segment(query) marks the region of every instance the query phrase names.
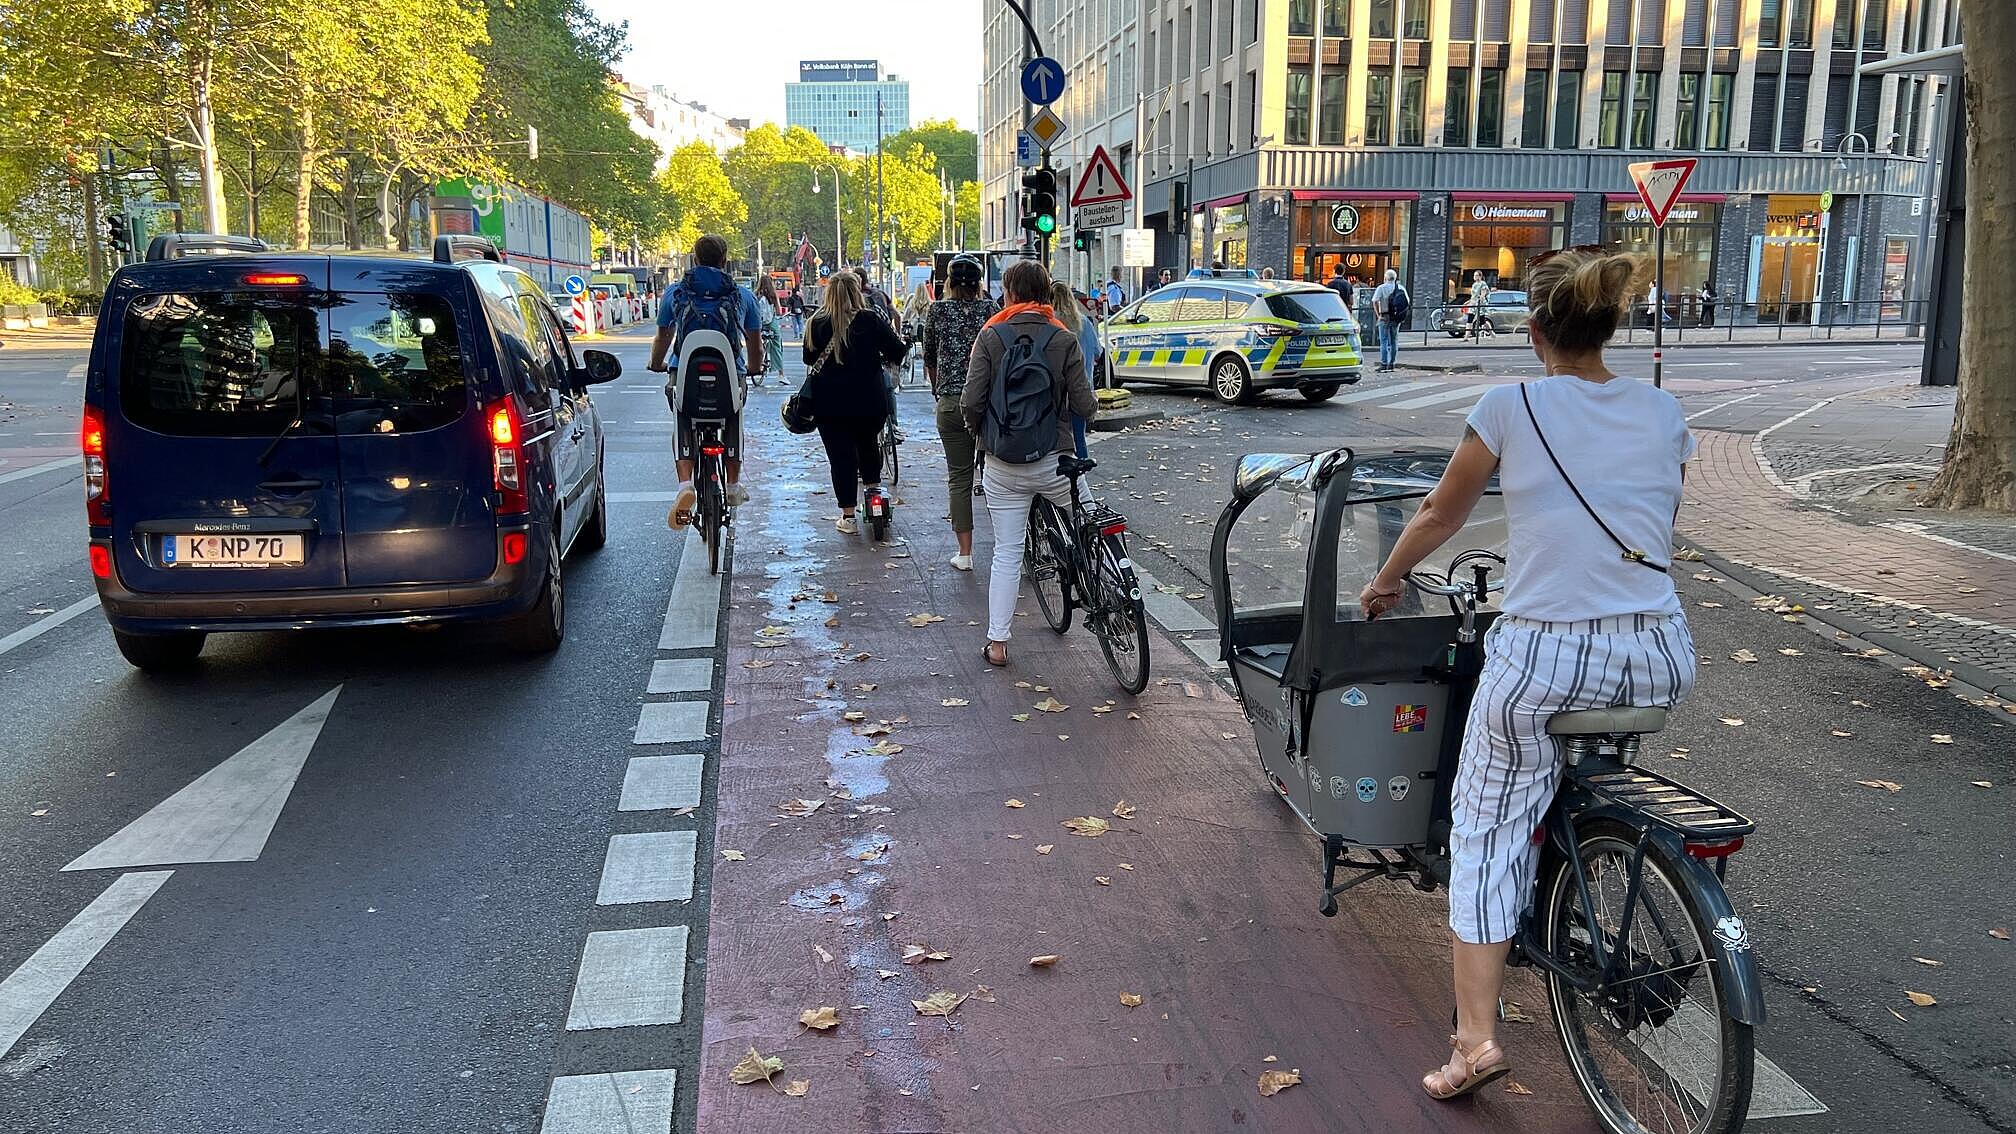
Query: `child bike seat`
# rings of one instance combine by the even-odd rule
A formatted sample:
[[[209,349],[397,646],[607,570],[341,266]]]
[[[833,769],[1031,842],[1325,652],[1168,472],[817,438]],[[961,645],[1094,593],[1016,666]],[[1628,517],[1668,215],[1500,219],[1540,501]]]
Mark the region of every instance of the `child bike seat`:
[[[1642,734],[1660,732],[1666,723],[1667,709],[1655,707],[1612,706],[1614,707],[1556,713],[1549,718],[1546,729],[1549,734],[1559,736],[1617,734]]]

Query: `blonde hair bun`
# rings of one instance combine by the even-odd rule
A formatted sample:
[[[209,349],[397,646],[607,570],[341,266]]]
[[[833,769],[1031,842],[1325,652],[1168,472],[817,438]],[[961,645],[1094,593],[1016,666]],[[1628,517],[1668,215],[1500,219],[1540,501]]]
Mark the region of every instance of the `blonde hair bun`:
[[[1561,349],[1578,352],[1599,348],[1613,336],[1639,281],[1643,279],[1648,267],[1642,257],[1626,253],[1576,248],[1558,252],[1532,267],[1526,280],[1532,320],[1549,341]]]

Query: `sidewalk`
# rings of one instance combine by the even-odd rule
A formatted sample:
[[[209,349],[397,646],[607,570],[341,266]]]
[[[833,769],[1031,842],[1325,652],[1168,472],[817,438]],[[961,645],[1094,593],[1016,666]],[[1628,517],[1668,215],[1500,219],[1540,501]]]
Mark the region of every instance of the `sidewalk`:
[[[713,1134],[819,1128],[841,1131],[1176,1131],[1379,1129],[1415,1131],[1582,1131],[1594,1128],[1563,1067],[1531,973],[1515,972],[1509,993],[1537,1022],[1509,1025],[1523,1095],[1497,1085],[1466,1106],[1435,1105],[1419,1092],[1418,1076],[1446,1056],[1448,957],[1441,899],[1378,883],[1353,892],[1334,921],[1318,915],[1318,845],[1263,783],[1240,709],[1192,657],[1157,632],[1150,688],[1137,700],[1119,693],[1085,632],[1052,636],[1026,596],[1008,670],[982,662],[987,521],[980,519],[980,573],[951,572],[942,461],[921,400],[910,399],[897,532],[910,543],[885,548],[832,530],[833,503],[815,438],[789,438],[773,427],[776,392],[758,392],[752,411],[752,491],[735,550],[712,914],[698,1128]],[[731,1083],[730,1071],[753,1048],[784,1061],[774,1085]],[[1271,1098],[1258,1093],[1261,1072],[1295,1069],[1304,1081]],[[915,1004],[943,991],[967,997],[945,1017],[920,1014]],[[823,1032],[799,1025],[801,1012],[836,1008],[838,1025]],[[1103,820],[1111,830],[1086,838],[1060,825],[1079,816]]]
[[[1772,466],[1769,438],[1702,429],[1700,460],[1689,480],[1678,526],[1681,535],[1698,544],[1714,565],[1756,589],[1802,607],[1807,615],[2003,698],[2016,698],[2016,556],[1961,543],[1903,521],[1859,523],[1847,511],[1798,494],[1805,481],[1788,479]],[[1883,451],[1860,447],[1832,453],[1835,461],[1885,464]]]

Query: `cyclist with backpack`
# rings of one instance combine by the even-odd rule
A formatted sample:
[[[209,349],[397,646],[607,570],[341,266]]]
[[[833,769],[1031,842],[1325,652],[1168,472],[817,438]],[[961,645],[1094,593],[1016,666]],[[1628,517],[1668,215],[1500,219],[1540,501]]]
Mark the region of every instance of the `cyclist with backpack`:
[[[707,235],[694,242],[694,265],[666,296],[660,307],[648,365],[650,371],[677,375],[681,348],[693,333],[705,331],[718,332],[731,344],[742,344],[747,355],[737,354],[738,381],[752,373],[761,373],[764,366],[763,323],[757,299],[748,289],[737,285],[727,272],[728,244],[721,236]],[[684,530],[692,521],[696,498],[694,487],[696,444],[692,415],[682,408],[675,378],[668,380],[667,395],[678,420],[675,428],[677,468],[680,483],[667,523],[674,531]],[[739,411],[730,413],[723,431],[728,502],[733,506],[746,502],[748,493],[738,484],[741,468],[741,424]],[[740,396],[732,400],[739,408]]]
[[[982,475],[986,504],[992,521],[994,542],[989,587],[989,625],[984,657],[991,666],[1008,665],[1007,647],[1019,589],[1026,530],[1031,503],[1038,494],[1069,508],[1070,484],[1058,468],[1058,456],[1073,453],[1072,414],[1091,420],[1098,410],[1078,338],[1063,327],[1050,304],[1050,275],[1039,262],[1024,260],[1011,265],[1003,275],[1005,307],[991,318],[975,340],[960,404],[967,426],[988,458]]]
[[[1389,268],[1385,272],[1384,282],[1374,291],[1373,302],[1379,338],[1380,360],[1377,371],[1391,371],[1397,368],[1398,335],[1408,318],[1411,308],[1411,298],[1399,279],[1397,271]]]

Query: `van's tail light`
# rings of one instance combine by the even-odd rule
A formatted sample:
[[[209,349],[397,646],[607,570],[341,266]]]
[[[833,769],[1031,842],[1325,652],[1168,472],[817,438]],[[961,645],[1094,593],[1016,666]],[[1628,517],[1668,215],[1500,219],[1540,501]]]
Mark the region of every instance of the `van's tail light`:
[[[95,578],[108,579],[112,576],[112,566],[110,548],[101,544],[91,544],[88,550],[90,567]]]
[[[84,464],[88,523],[94,526],[110,525],[111,521],[107,474],[104,415],[97,406],[85,405],[80,430],[80,443]]]
[[[522,514],[529,511],[521,421],[513,397],[507,396],[489,404],[485,409],[485,419],[493,454],[494,487],[499,495],[499,514]]]

